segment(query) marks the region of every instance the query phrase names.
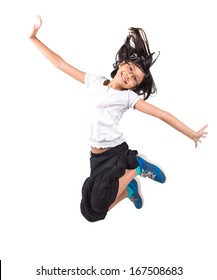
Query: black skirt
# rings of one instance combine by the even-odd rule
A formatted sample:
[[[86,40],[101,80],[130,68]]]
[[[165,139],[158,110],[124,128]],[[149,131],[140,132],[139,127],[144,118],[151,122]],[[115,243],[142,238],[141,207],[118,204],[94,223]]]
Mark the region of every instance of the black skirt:
[[[90,176],[85,181],[82,188],[82,198],[80,206],[81,212],[86,219],[91,222],[102,220],[106,217],[108,211],[111,204],[115,201],[118,191],[119,183],[118,179],[124,175],[126,169],[135,169],[139,165],[136,159],[137,151],[129,149],[127,144],[124,141],[124,143],[99,154],[95,154],[91,153],[90,161],[90,165],[91,171]]]

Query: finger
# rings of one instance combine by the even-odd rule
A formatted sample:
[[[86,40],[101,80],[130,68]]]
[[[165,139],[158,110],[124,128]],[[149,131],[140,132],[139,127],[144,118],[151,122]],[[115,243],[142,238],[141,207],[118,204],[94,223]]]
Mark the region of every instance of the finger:
[[[206,133],[200,133],[200,137],[206,137]]]
[[[204,129],[208,127],[208,125],[207,123],[204,127]]]
[[[208,126],[208,124],[206,125],[199,130],[198,132],[201,133],[201,132],[204,133],[208,133],[206,132],[205,131]]]
[[[42,23],[42,19],[40,15],[38,15],[38,19],[40,26]]]
[[[204,126],[201,130],[205,131],[208,126],[208,124]]]

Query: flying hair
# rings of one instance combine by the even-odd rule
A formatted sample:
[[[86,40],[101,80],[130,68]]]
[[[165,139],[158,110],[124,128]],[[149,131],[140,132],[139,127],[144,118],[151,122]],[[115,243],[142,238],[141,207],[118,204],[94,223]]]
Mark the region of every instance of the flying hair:
[[[148,99],[150,95],[156,94],[157,89],[151,73],[150,68],[154,63],[157,59],[160,53],[156,54],[157,53],[151,53],[148,42],[147,37],[143,29],[131,27],[129,30],[129,35],[127,36],[125,41],[117,53],[115,57],[115,62],[113,65],[114,69],[111,74],[111,76],[113,79],[117,72],[119,64],[123,61],[128,62],[132,62],[137,66],[144,72],[145,76],[143,80],[137,87],[133,89],[138,95],[143,95],[144,100]]]

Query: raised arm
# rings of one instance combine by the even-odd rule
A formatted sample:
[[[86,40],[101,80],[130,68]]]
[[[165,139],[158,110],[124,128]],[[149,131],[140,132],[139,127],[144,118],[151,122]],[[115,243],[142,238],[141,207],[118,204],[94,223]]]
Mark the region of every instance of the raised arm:
[[[36,23],[34,24],[33,29],[29,36],[30,39],[45,57],[56,67],[80,82],[84,83],[85,73],[77,69],[63,60],[59,55],[54,52],[45,45],[36,37],[37,33],[42,25],[42,20],[40,16],[38,16],[37,19]]]
[[[150,104],[143,100],[138,100],[134,108],[138,110],[138,111],[151,115],[158,118],[174,128],[191,139],[195,142],[195,149],[197,146],[199,141],[200,144],[201,142],[201,138],[205,138],[208,133],[205,131],[208,125],[205,126],[198,131],[197,132],[193,130],[187,126],[174,116],[173,115],[154,106]]]

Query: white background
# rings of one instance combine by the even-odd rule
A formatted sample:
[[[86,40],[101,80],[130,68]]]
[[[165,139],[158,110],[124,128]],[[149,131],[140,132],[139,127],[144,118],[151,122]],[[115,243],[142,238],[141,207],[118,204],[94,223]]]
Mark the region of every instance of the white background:
[[[4,280],[58,279],[145,279],[145,276],[129,276],[129,268],[141,266],[183,266],[184,276],[147,276],[147,279],[216,279],[216,176],[216,86],[216,25],[215,1],[184,0],[180,1],[166,0],[103,1],[95,0],[63,1],[51,0],[2,0],[0,6],[0,28],[1,32],[0,55],[0,258],[2,262],[2,276]],[[163,167],[167,175],[167,182],[163,186],[147,179],[141,180],[145,202],[142,210],[136,210],[129,200],[125,200],[111,211],[105,220],[93,224],[86,221],[80,213],[81,188],[84,180],[89,176],[89,149],[85,131],[86,91],[84,87],[56,69],[43,57],[27,37],[38,13],[42,16],[43,24],[38,36],[43,42],[73,65],[82,70],[109,77],[116,53],[127,35],[129,27],[142,27],[146,32],[152,52],[160,50],[161,54],[151,70],[158,88],[157,97],[149,98],[149,102],[173,114],[193,129],[198,130],[208,123],[208,136],[196,150],[192,141],[159,120],[132,110],[128,111],[120,124],[130,148],[135,149]],[[36,276],[36,269],[42,266],[49,268],[58,267],[65,268],[88,268],[92,265],[97,268],[118,268],[127,271],[119,276],[84,277],[78,276]]]

